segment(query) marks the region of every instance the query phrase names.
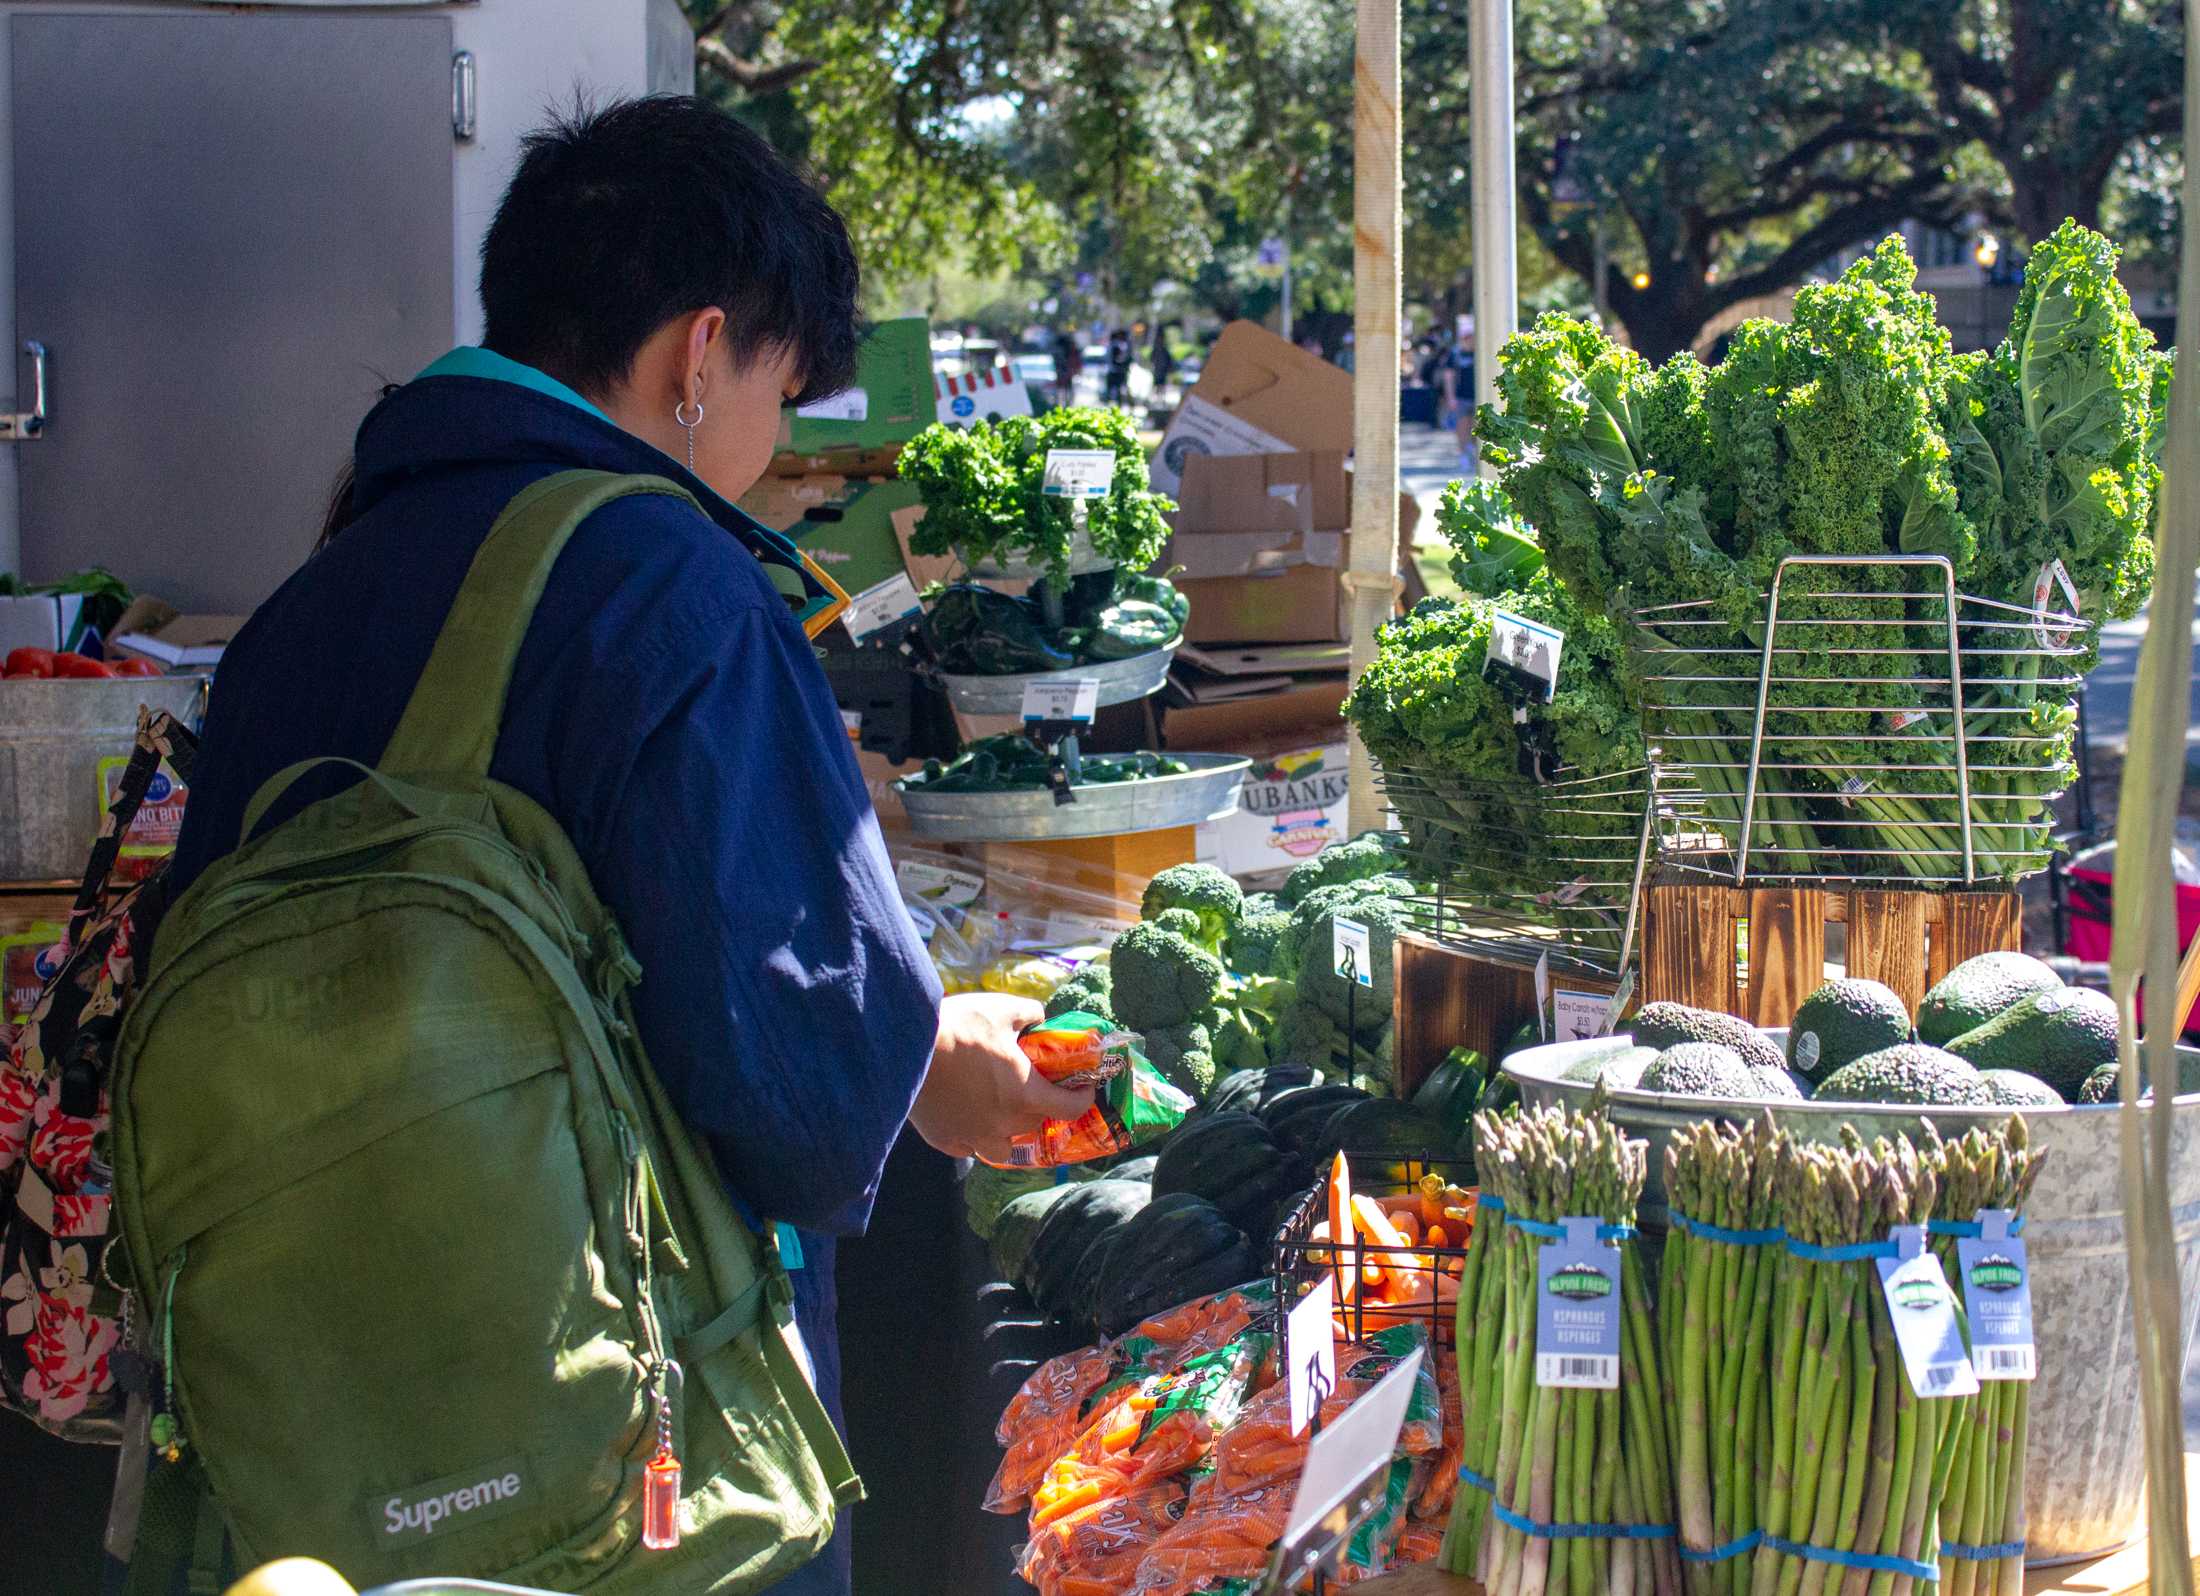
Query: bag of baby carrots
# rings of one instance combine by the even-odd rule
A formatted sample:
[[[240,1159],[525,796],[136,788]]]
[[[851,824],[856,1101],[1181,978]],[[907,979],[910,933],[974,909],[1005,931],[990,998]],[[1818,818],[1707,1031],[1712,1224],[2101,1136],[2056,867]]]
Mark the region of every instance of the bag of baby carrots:
[[[1413,1456],[1435,1452],[1444,1444],[1443,1415],[1435,1365],[1445,1360],[1433,1357],[1426,1328],[1416,1323],[1381,1330],[1360,1344],[1339,1340],[1335,1350],[1337,1386],[1322,1402],[1322,1423],[1332,1422],[1403,1359],[1418,1348],[1423,1354],[1397,1444],[1400,1455]],[[1223,1494],[1277,1479],[1295,1479],[1303,1466],[1312,1433],[1290,1434],[1288,1388],[1277,1384],[1250,1402],[1240,1419],[1216,1442],[1214,1488]]]
[[[1161,1077],[1137,1050],[1135,1035],[1118,1031],[1097,1016],[1073,1011],[1022,1032],[1018,1042],[1036,1069],[1057,1085],[1094,1088],[1094,1105],[1075,1120],[1043,1120],[1038,1130],[1011,1139],[1008,1168],[1044,1168],[1085,1163],[1122,1152],[1172,1131],[1195,1106],[1193,1099]]]
[[[1100,1499],[1061,1513],[1035,1529],[1018,1560],[1017,1573],[1045,1596],[1112,1596],[1123,1588],[1147,1549],[1185,1514],[1193,1484],[1193,1474],[1180,1474],[1125,1496]]]
[[[1127,1596],[1206,1596],[1233,1580],[1260,1581],[1273,1557],[1275,1544],[1283,1533],[1297,1488],[1296,1476],[1230,1491],[1217,1489],[1213,1478],[1196,1490],[1182,1521],[1165,1533],[1138,1563]],[[1331,1584],[1355,1583],[1386,1571],[1397,1548],[1411,1486],[1412,1460],[1401,1458],[1393,1463],[1385,1481],[1384,1495],[1373,1517],[1358,1530],[1341,1553]]]

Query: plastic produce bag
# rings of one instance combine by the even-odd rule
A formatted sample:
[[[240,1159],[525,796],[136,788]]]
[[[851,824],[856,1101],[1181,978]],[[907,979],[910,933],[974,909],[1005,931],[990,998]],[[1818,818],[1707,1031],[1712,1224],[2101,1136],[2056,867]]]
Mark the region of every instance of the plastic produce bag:
[[[952,674],[1004,675],[1061,670],[1076,663],[1073,656],[1047,639],[1038,607],[1028,600],[973,583],[958,583],[947,588],[924,616],[923,630],[941,669]]]
[[[1040,1072],[1061,1086],[1096,1085],[1094,1106],[1075,1121],[1045,1120],[1038,1130],[1012,1140],[1010,1168],[1042,1168],[1082,1163],[1114,1155],[1172,1131],[1195,1106],[1193,1099],[1161,1077],[1137,1049],[1132,1035],[1112,1030],[1104,1020],[1090,1014],[1070,1013],[1023,1032],[1022,1048]]]

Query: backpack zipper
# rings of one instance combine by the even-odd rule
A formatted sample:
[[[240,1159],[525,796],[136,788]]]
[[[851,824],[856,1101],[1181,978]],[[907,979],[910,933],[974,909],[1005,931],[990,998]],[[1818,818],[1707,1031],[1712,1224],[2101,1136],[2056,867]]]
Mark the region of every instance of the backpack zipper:
[[[150,1419],[149,1440],[166,1462],[174,1463],[181,1459],[185,1446],[176,1412],[174,1389],[174,1341],[173,1334],[174,1302],[177,1283],[187,1258],[188,1245],[179,1245],[170,1264],[162,1297],[160,1341],[162,1400],[160,1410]]]

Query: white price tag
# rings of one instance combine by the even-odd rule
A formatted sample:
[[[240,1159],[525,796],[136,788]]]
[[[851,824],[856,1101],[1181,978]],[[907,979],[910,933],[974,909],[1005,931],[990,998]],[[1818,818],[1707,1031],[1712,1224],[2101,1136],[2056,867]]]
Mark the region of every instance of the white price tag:
[[[1043,467],[1042,496],[1081,499],[1104,498],[1110,490],[1117,463],[1115,451],[1104,449],[1050,449]]]
[[[1536,1014],[1539,1037],[1546,1042],[1552,1040],[1547,1016],[1551,1007],[1552,993],[1549,972],[1549,952],[1546,948],[1539,956],[1534,972],[1534,992],[1536,1003]]]
[[[1619,1020],[1634,992],[1636,984],[1635,970],[1630,966],[1622,975],[1619,985],[1607,1002],[1601,1016],[1596,1034],[1600,1036],[1612,1034],[1616,1030]]]
[[[841,619],[853,639],[859,642],[896,622],[921,613],[921,603],[915,587],[906,573],[898,573],[852,597]]]
[[[1334,1277],[1325,1271],[1312,1290],[1291,1309],[1286,1320],[1286,1352],[1289,1380],[1290,1434],[1302,1434],[1318,1411],[1321,1399],[1336,1389],[1337,1378],[1332,1323],[1334,1315]]]
[[[1548,702],[1555,691],[1565,633],[1547,625],[1499,609],[1491,614],[1491,630],[1483,671],[1484,676],[1499,675],[1512,677],[1532,699]]]
[[[1925,1247],[1923,1226],[1897,1226],[1889,1231],[1902,1256],[1874,1260],[1911,1390],[1921,1398],[1959,1397],[1976,1393],[1980,1387],[1964,1345],[1949,1288],[1936,1254]]]
[[[797,408],[797,415],[809,419],[860,422],[868,419],[868,392],[860,387],[852,387]]]
[[[1027,723],[1051,721],[1090,724],[1097,709],[1098,681],[1089,678],[1050,677],[1029,682],[1023,692],[1022,719]]]
[[[1348,1501],[1364,1483],[1391,1463],[1424,1354],[1418,1347],[1311,1441],[1282,1537],[1293,1542]]]
[[[850,736],[859,736],[863,723],[862,712],[843,708],[840,713],[844,729]]]
[[[2069,616],[2074,624],[2063,628],[2052,627],[2043,619],[2035,623],[2036,634],[2042,647],[2054,649],[2066,646],[2075,633],[2079,607],[2078,595],[2062,561],[2058,558],[2043,565],[2034,582],[2034,610],[2047,612],[2061,600],[2056,613]]]
[[[1606,1034],[1605,1022],[1608,1000],[1603,994],[1558,989],[1553,992],[1553,1040],[1561,1042],[1589,1039]]]
[[[1340,916],[1332,919],[1333,970],[1338,977],[1368,988],[1373,987],[1371,948],[1368,927],[1362,923]]]
[[[1977,1219],[1982,1235],[1957,1239],[1956,1249],[1970,1332],[1972,1365],[1980,1381],[2005,1380],[2031,1381],[2037,1377],[2037,1364],[2027,1254],[2023,1240],[2009,1232],[2014,1215],[2006,1210],[1980,1210]]]

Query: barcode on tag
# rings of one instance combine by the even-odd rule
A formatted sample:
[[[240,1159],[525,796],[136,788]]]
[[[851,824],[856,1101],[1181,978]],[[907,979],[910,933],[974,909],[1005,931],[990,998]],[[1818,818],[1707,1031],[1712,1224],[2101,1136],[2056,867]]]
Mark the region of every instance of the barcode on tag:
[[[1978,1347],[1973,1349],[1972,1362],[1979,1380],[2033,1381],[2037,1374],[2036,1351],[2033,1346],[2012,1346],[2008,1347]]]
[[[1943,1393],[1964,1394],[1963,1388],[1970,1386],[1973,1378],[1973,1371],[1967,1362],[1928,1364],[1919,1370],[1921,1385],[1920,1395],[1929,1396]]]
[[[1538,1354],[1536,1362],[1536,1379],[1539,1386],[1547,1388],[1617,1389],[1619,1382],[1619,1361],[1617,1357],[1558,1354]]]

